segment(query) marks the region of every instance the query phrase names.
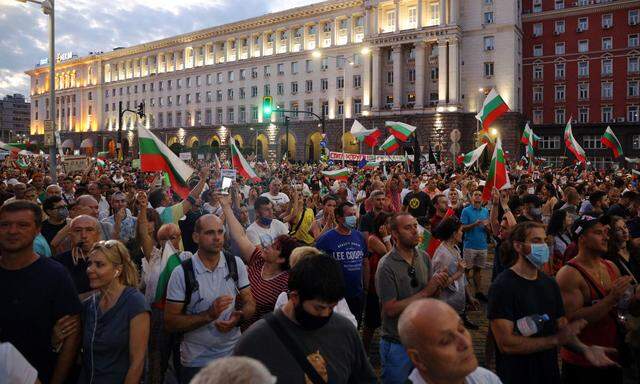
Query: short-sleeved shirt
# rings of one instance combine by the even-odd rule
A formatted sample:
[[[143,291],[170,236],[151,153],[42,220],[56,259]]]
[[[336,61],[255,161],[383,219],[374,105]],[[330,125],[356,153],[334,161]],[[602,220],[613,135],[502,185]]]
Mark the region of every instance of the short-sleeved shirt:
[[[360,219],[359,230],[362,232],[367,232],[371,233],[374,232],[374,221],[376,216],[375,212],[371,211],[361,216]]]
[[[245,329],[265,315],[272,312],[278,297],[282,292],[286,292],[288,288],[288,283],[289,271],[283,271],[269,279],[262,278],[262,270],[265,263],[260,247],[256,247],[249,261],[248,275],[251,286],[251,291],[256,303],[256,309],[254,315],[242,324],[242,328]]]
[[[172,223],[177,225],[179,221],[184,215],[183,205],[181,201],[180,203],[167,207],[161,207],[155,208],[160,217],[162,224],[167,224]]]
[[[411,265],[402,258],[394,247],[390,252],[383,256],[378,265],[375,278],[376,290],[380,300],[381,306],[387,302],[393,300],[399,301],[414,295],[426,287],[433,274],[431,263],[425,252],[417,249],[414,250],[415,254],[413,267],[415,268],[417,284],[414,288],[411,284],[412,279],[409,274]],[[389,340],[393,342],[400,343],[398,332],[398,317],[393,318],[386,315],[383,310],[382,315],[382,329],[381,334],[384,339]]]
[[[274,315],[284,329],[299,345],[321,376],[326,372],[328,383],[342,384],[351,383],[357,384],[364,383],[377,383],[376,376],[364,350],[362,342],[356,329],[348,319],[334,312],[326,325],[317,330],[309,331],[303,329],[284,315],[281,310],[277,310]],[[277,379],[279,383],[305,383],[305,373],[286,347],[282,343],[266,320],[262,319],[257,322],[243,334],[234,351],[234,355],[250,357],[262,362]]]
[[[316,247],[323,251],[336,260],[341,263],[346,287],[345,297],[349,298],[360,297],[363,293],[363,268],[364,258],[367,253],[367,245],[362,233],[352,229],[348,235],[343,235],[333,228],[320,236],[316,242]]]
[[[279,236],[288,234],[288,229],[286,225],[277,219],[273,219],[269,227],[270,228],[264,228],[256,222],[252,223],[246,230],[246,234],[249,240],[256,246],[261,245],[269,245]]]
[[[464,248],[479,250],[487,250],[487,234],[484,226],[480,225],[465,232],[464,237]],[[460,221],[464,225],[469,225],[482,220],[489,220],[489,211],[484,207],[475,208],[473,205],[469,205],[462,210]]]
[[[14,384],[33,384],[38,377],[38,373],[12,344],[8,343],[0,343],[0,378],[4,379],[3,383]]]
[[[416,192],[412,191],[407,193],[403,200],[403,206],[407,208],[408,212],[413,216],[417,218],[420,217],[427,217],[432,206],[431,200],[425,192],[421,191]]]
[[[228,295],[234,298],[233,303],[219,316],[219,320],[228,320],[235,307],[235,299],[239,290],[249,287],[248,273],[244,263],[239,257],[235,257],[238,273],[238,284],[229,275],[229,270],[224,256],[221,252],[217,267],[211,270],[206,269],[197,252],[192,258],[195,277],[199,286],[198,290],[192,293],[190,302],[186,304],[186,314],[191,315],[203,312],[208,309],[217,298],[224,295]],[[185,334],[181,343],[181,361],[184,366],[191,367],[202,367],[206,365],[212,360],[231,355],[232,351],[240,336],[239,326],[226,333],[219,332],[212,322]],[[182,266],[178,266],[172,272],[167,289],[167,301],[178,302],[184,303],[185,297],[185,286],[184,271]]]
[[[518,275],[511,269],[505,269],[495,280],[489,289],[487,316],[489,320],[502,319],[512,321],[515,329],[516,321],[526,316],[547,314],[551,320],[544,323],[542,331],[529,337],[544,337],[553,335],[557,332],[556,321],[564,315],[564,309],[560,290],[556,281],[542,272],[538,272],[538,278],[534,280],[528,280]],[[498,376],[506,383],[560,383],[560,378],[557,347],[529,354],[505,354],[497,350],[496,365]]]
[[[464,384],[502,384],[500,378],[495,374],[487,369],[478,366],[475,370],[465,377]],[[420,374],[418,370],[414,368],[407,380],[407,384],[427,384]]]
[[[45,383],[49,382],[57,359],[51,348],[51,338],[54,326],[57,320],[66,315],[72,315],[81,313],[81,305],[73,283],[68,273],[62,265],[52,259],[41,257],[27,267],[17,270],[7,270],[0,267],[0,302],[3,306],[0,312],[0,340],[12,343],[38,372],[39,379]]]
[[[126,243],[131,240],[136,238],[136,230],[137,218],[133,216],[131,216],[129,212],[121,222],[119,237],[121,242]],[[114,215],[112,215],[101,221],[110,224],[115,227],[115,219]]]
[[[81,374],[78,383],[82,384],[87,383],[104,384],[124,382],[129,368],[130,322],[134,318],[142,313],[151,311],[143,295],[136,288],[126,287],[112,307],[103,313],[99,306],[100,294],[95,294],[83,301],[83,337],[82,344],[84,352],[82,356],[83,361]],[[93,380],[91,378],[93,369]]]

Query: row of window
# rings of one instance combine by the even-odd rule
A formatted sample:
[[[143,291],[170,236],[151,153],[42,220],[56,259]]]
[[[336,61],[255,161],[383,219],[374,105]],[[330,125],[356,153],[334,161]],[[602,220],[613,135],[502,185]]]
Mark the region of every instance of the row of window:
[[[153,128],[166,128],[186,126],[196,126],[218,124],[224,124],[258,122],[259,112],[258,106],[251,106],[248,111],[246,106],[239,106],[237,109],[237,121],[236,118],[236,107],[209,109],[205,109],[203,117],[203,111],[199,110],[193,112],[189,111],[163,112],[159,112],[151,119]],[[301,105],[297,102],[291,102],[289,106],[289,110],[296,111],[291,114],[291,118],[295,120],[300,117],[304,118],[309,116],[303,113],[297,114]],[[361,99],[353,99],[352,104],[352,110],[355,115],[360,115],[362,112],[362,104]],[[343,101],[339,100],[336,103],[336,116],[343,116],[345,109]],[[304,104],[304,112],[314,113],[313,102],[307,100]],[[328,101],[323,101],[321,107],[325,115],[329,115],[329,105]],[[280,108],[284,108],[284,105],[279,105]]]
[[[541,136],[538,142],[538,148],[543,149],[547,149],[551,150],[556,149],[561,149],[561,145],[562,141],[560,136]],[[582,137],[582,145],[584,149],[602,149],[601,136],[593,135],[586,135]],[[632,147],[635,151],[640,149],[640,135],[632,135]]]
[[[601,25],[602,29],[611,29],[614,25],[613,13],[601,14]],[[633,26],[640,24],[640,10],[636,9],[628,11],[628,25]],[[577,21],[576,32],[583,32],[589,29],[589,16],[579,17]],[[566,25],[565,20],[556,20],[554,23],[554,35],[559,35],[565,33],[566,29]],[[539,37],[543,35],[543,23],[541,22],[533,24],[533,37]]]
[[[640,73],[640,57],[627,57],[627,72],[630,74],[635,74]],[[601,75],[612,75],[613,71],[613,58],[606,58],[601,60]],[[557,80],[565,79],[566,75],[566,62],[559,62],[554,64],[554,75]],[[589,61],[585,60],[580,60],[578,63],[578,77],[589,77]],[[543,80],[543,65],[539,64],[534,64],[533,69],[533,80],[536,81]]]
[[[628,35],[627,42],[627,48],[635,48],[640,47],[640,34],[637,33]],[[605,51],[613,49],[613,36],[601,37],[601,44],[600,48]],[[581,40],[578,40],[577,47],[577,53],[585,53],[589,52],[589,40],[585,39]],[[563,40],[562,42],[556,42],[554,48],[554,55],[562,55],[566,54],[566,44]],[[543,48],[543,44],[537,44],[533,46],[533,57],[539,57],[544,55]],[[487,39],[485,36],[485,49],[487,49]]]
[[[618,118],[619,121],[640,122],[640,107],[636,105],[627,106],[626,117]],[[605,123],[610,123],[616,121],[613,114],[613,107],[610,106],[601,107],[601,113],[600,122]],[[590,107],[578,107],[578,114],[575,119],[579,123],[590,123]],[[567,120],[566,112],[564,108],[558,108],[554,110],[554,122],[557,124],[565,124]],[[533,110],[533,124],[543,124],[543,110]]]
[[[636,80],[627,81],[626,96],[630,98],[640,97],[640,81]],[[602,100],[613,100],[613,82],[602,82],[600,85],[600,96]],[[577,94],[578,100],[587,100],[590,98],[589,83],[581,83],[577,85]],[[561,102],[566,100],[566,85],[554,85],[554,100],[557,102]],[[542,103],[544,100],[544,86],[535,86],[533,89],[533,103]]]

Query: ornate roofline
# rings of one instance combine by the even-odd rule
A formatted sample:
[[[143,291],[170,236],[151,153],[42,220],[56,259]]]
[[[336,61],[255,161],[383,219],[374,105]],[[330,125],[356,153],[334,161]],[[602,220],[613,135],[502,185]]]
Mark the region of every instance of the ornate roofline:
[[[523,14],[522,23],[559,18],[563,17],[589,14],[616,10],[630,8],[638,5],[638,0],[619,0],[614,2],[606,2],[585,6],[570,7],[557,10],[549,10],[541,12]]]

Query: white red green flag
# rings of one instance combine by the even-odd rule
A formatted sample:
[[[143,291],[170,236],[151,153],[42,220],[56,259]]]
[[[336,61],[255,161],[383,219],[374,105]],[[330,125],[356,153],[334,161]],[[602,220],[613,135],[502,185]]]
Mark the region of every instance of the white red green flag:
[[[608,126],[604,134],[601,139],[602,144],[613,151],[614,159],[624,155],[623,154],[622,146],[621,144],[611,128]]]
[[[255,181],[259,181],[261,180],[250,165],[246,160],[239,150],[235,143],[235,139],[231,138],[232,160],[232,166],[244,177],[251,180]]]
[[[480,146],[474,150],[464,155],[458,157],[458,164],[464,164],[464,166],[469,167],[475,163],[479,158],[482,154],[484,150],[487,145],[487,143],[485,143]]]
[[[566,125],[564,132],[564,140],[565,144],[569,150],[573,153],[579,163],[586,163],[586,155],[584,150],[575,139],[572,133],[571,118],[570,118]]]
[[[391,154],[399,148],[399,144],[395,136],[391,135],[384,141],[380,147],[380,149],[384,150],[387,154]]]
[[[187,181],[195,171],[176,155],[158,138],[141,124],[138,124],[139,149],[140,155],[140,170],[147,172],[162,171],[167,173],[170,181],[171,188],[183,199],[189,195],[190,191]]]
[[[386,121],[385,125],[389,130],[391,134],[401,141],[406,141],[411,134],[416,130],[416,127],[402,122]]]
[[[381,134],[380,130],[376,129],[367,129],[358,121],[355,119],[351,128],[350,133],[357,139],[362,142],[365,142],[369,147],[373,148],[377,144],[377,140]]]
[[[350,173],[350,169],[346,167],[343,168],[335,170],[322,171],[322,174],[330,178],[341,180],[347,180]]]
[[[492,122],[502,115],[510,110],[506,103],[493,87],[483,102],[482,108],[476,116],[476,119],[480,121],[484,130],[487,131]]]
[[[483,201],[488,201],[491,197],[493,188],[500,190],[512,187],[511,186],[506,167],[505,155],[502,146],[500,138],[497,138],[486,182],[483,191]]]
[[[528,144],[534,145],[540,138],[540,137],[536,135],[530,127],[528,122],[527,122],[521,138],[521,142],[525,145],[530,145]]]

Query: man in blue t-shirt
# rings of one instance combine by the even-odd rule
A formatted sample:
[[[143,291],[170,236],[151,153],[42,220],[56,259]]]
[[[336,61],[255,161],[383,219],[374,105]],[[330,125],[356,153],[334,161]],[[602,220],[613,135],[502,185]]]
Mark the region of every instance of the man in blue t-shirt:
[[[368,261],[365,257],[367,253],[367,249],[366,242],[362,233],[356,230],[356,210],[353,204],[347,202],[343,202],[337,206],[335,210],[336,228],[330,230],[320,236],[316,242],[316,247],[331,256],[341,264],[346,285],[345,299],[351,311],[356,318],[358,322],[360,322],[363,306],[363,269]]]
[[[481,270],[486,262],[488,245],[487,242],[487,233],[489,229],[489,212],[486,207],[482,207],[482,188],[473,192],[471,204],[462,210],[461,217],[462,229],[464,233],[464,245],[463,256],[466,266],[467,279],[471,282],[470,275],[470,271],[473,270],[473,281],[476,291],[476,298],[485,302],[487,301],[487,297],[480,291],[481,283]]]

